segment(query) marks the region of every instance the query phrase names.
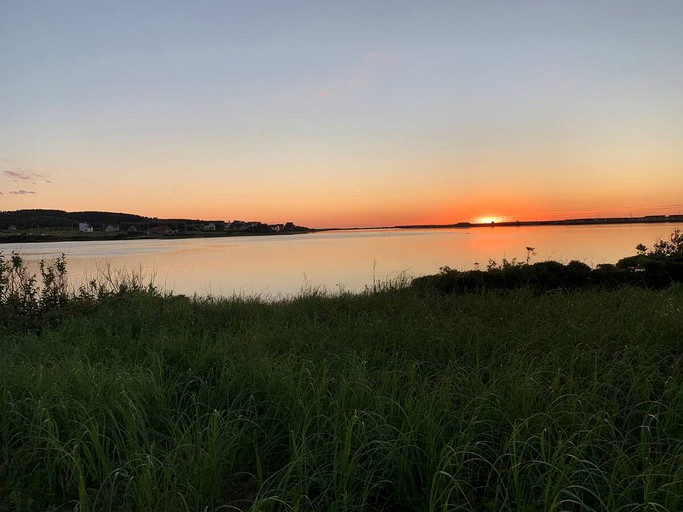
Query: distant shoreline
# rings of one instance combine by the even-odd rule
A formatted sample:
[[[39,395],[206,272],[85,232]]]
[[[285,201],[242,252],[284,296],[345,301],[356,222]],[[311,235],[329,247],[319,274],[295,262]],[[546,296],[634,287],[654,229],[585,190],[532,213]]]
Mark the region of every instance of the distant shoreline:
[[[286,232],[274,233],[260,232],[207,232],[162,234],[140,234],[130,235],[126,233],[108,233],[102,232],[84,233],[76,232],[72,235],[61,233],[52,233],[48,230],[42,233],[26,233],[14,234],[0,233],[0,244],[21,243],[71,242],[152,240],[167,239],[218,238],[235,237],[286,236],[300,234],[305,234],[316,230],[308,229]]]
[[[313,229],[313,231],[335,231],[358,230],[391,229],[449,229],[456,228],[460,229],[504,227],[539,226],[568,225],[566,226],[585,225],[641,224],[654,224],[677,223],[683,222],[683,215],[657,215],[658,216],[589,218],[554,220],[524,221],[513,221],[482,223],[478,223],[462,222],[450,224],[430,224],[363,227],[327,228],[317,229]]]
[[[71,234],[62,231],[52,232],[48,229],[40,233],[15,233],[7,231],[0,233],[0,244],[24,243],[60,242],[105,241],[146,240],[171,239],[210,238],[240,237],[284,236],[334,231],[355,231],[389,229],[405,230],[410,229],[459,229],[482,228],[518,227],[527,226],[574,226],[597,225],[650,224],[660,224],[683,223],[683,215],[670,215],[666,216],[657,216],[605,218],[592,218],[532,221],[514,221],[483,223],[474,223],[464,222],[448,224],[399,225],[391,226],[329,228],[308,228],[291,231],[275,232],[251,232],[239,231],[217,232],[201,232],[162,234],[139,234],[131,235],[123,232],[109,233],[101,232],[85,233],[75,232]]]

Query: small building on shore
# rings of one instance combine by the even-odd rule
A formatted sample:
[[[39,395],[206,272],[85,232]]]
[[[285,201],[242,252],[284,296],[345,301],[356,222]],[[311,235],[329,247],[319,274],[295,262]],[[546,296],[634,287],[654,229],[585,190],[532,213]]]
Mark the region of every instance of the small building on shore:
[[[243,221],[239,220],[233,220],[233,221],[226,223],[224,229],[227,231],[245,231],[247,228],[247,223]]]
[[[92,232],[94,231],[93,226],[86,222],[79,222],[79,232]]]

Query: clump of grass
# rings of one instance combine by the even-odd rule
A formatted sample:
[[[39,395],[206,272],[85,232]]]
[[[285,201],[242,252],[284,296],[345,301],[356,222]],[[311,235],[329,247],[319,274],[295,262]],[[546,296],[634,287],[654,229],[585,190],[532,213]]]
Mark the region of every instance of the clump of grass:
[[[137,271],[119,270],[106,266],[99,269],[96,277],[72,290],[68,283],[66,258],[64,254],[51,261],[41,260],[39,264],[39,275],[32,273],[19,253],[12,252],[7,260],[0,251],[0,333],[21,332],[28,330],[37,330],[60,322],[63,318],[88,311],[105,300],[137,293],[160,294],[152,276],[147,276],[141,269]]]
[[[51,263],[41,261],[39,266],[40,274],[40,285],[39,277],[31,273],[25,265],[21,256],[13,251],[7,261],[0,251],[0,333],[10,328],[21,330],[34,326],[40,321],[46,320],[56,311],[60,310],[70,298],[67,291],[65,255],[61,256]]]
[[[38,510],[61,507],[89,510],[629,510],[650,508],[673,511],[683,508],[683,314],[683,291],[679,285],[660,291],[626,288],[616,291],[578,291],[540,296],[528,290],[457,295],[422,294],[405,287],[373,293],[327,297],[320,293],[270,304],[251,299],[194,299],[139,293],[113,300],[85,315],[36,332],[3,338],[0,356],[0,447],[3,462],[0,471],[1,509]]]

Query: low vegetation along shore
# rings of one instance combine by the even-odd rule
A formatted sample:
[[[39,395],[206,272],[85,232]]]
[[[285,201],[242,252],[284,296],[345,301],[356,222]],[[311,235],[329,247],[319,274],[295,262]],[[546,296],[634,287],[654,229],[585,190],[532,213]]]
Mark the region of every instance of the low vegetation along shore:
[[[162,294],[135,276],[107,278],[70,291],[63,259],[44,265],[37,277],[27,272],[19,255],[4,255],[0,269],[0,451],[0,510],[265,510],[395,510],[435,511],[476,510],[676,511],[683,509],[683,326],[683,238],[677,232],[670,239],[612,266],[593,269],[581,266],[504,262],[474,273],[449,270],[408,283],[379,284],[365,293],[331,296],[313,291],[274,304],[247,298],[191,298]]]

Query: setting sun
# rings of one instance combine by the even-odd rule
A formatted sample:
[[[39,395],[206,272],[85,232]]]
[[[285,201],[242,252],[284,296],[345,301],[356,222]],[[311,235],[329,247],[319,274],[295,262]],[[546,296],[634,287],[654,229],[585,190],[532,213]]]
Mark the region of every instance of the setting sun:
[[[500,218],[498,217],[481,217],[475,220],[475,222],[479,224],[488,224],[493,223],[500,222]]]

